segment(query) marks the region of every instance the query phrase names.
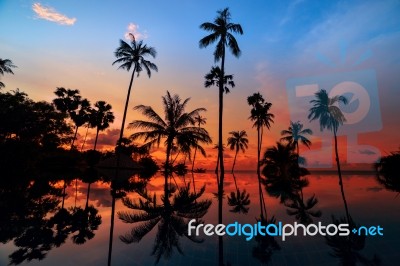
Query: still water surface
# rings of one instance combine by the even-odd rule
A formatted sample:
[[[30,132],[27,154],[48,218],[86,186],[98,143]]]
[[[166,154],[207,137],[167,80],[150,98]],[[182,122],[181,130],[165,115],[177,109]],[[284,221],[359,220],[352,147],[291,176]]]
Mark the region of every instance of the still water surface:
[[[244,237],[224,237],[224,262],[233,265],[258,265],[262,264],[277,265],[400,265],[400,199],[397,192],[389,191],[377,182],[375,176],[371,175],[348,175],[344,177],[344,189],[350,215],[357,225],[374,226],[379,225],[384,228],[384,236],[368,236],[360,243],[351,243],[351,250],[347,253],[339,250],[347,243],[336,243],[336,249],[322,236],[288,237],[286,241],[276,238],[277,248],[265,247],[262,253],[255,254],[256,240],[246,241]],[[20,265],[107,265],[112,198],[109,184],[100,182],[91,184],[88,206],[93,205],[101,217],[101,223],[93,230],[94,236],[81,244],[74,243],[73,238],[79,231],[67,234],[65,241],[58,246],[53,244],[43,252],[45,256],[40,260],[26,258]],[[314,195],[319,202],[309,210],[323,213],[320,217],[311,217],[314,223],[321,222],[325,224],[332,223],[332,216],[338,218],[346,216],[337,176],[333,175],[308,175],[309,185],[303,189],[304,202]],[[118,237],[131,231],[133,225],[122,222],[116,214],[113,243],[112,265],[155,265],[156,259],[152,253],[156,239],[157,225],[137,243],[125,244]],[[204,243],[195,243],[182,236],[177,238],[183,254],[173,247],[169,258],[162,257],[157,265],[218,265],[218,238],[203,236]],[[229,212],[233,208],[227,204],[227,196],[236,189],[232,174],[225,174],[225,196],[223,208],[223,222],[227,224],[237,221],[241,223],[255,223],[260,214],[257,176],[253,173],[235,173],[238,190],[249,192],[250,205],[246,206],[250,209],[247,214]],[[217,199],[214,195],[217,191],[216,176],[210,173],[198,174],[194,175],[197,192],[205,183],[207,189],[200,199],[210,199],[212,203],[208,211],[202,219],[205,223],[217,224]],[[296,217],[287,213],[288,207],[281,203],[279,198],[270,197],[263,187],[268,218],[275,217],[277,222],[288,223],[296,223]],[[78,192],[75,200],[75,181],[66,188],[65,209],[72,210],[74,206],[85,208],[88,184],[78,181]],[[22,243],[16,243],[17,233],[13,238],[4,244],[0,242],[0,265],[8,265],[11,260],[9,256],[17,251]],[[155,175],[147,185],[147,191],[160,197],[163,193],[164,185],[164,177]],[[121,199],[116,199],[116,213],[123,211],[133,212],[122,203]],[[192,181],[192,174],[188,174],[185,178],[175,177],[176,182],[179,186]],[[137,193],[129,192],[126,197],[136,200],[140,198]],[[3,230],[12,230],[13,224],[3,225]],[[46,213],[45,219],[50,219],[54,212]],[[58,209],[62,203],[59,198]],[[62,183],[56,185],[62,187]]]

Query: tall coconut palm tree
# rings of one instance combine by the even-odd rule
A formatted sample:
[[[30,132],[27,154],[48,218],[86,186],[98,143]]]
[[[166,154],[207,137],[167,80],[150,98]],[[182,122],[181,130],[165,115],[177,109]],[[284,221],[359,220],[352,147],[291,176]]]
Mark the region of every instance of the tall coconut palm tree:
[[[250,106],[252,106],[251,113],[249,119],[254,122],[253,127],[257,127],[257,173],[259,185],[260,207],[261,212],[260,217],[262,221],[264,218],[264,213],[263,209],[265,209],[265,204],[263,201],[263,193],[261,187],[261,172],[260,174],[261,151],[263,136],[263,129],[265,126],[268,130],[273,122],[274,114],[270,113],[269,111],[272,105],[271,103],[265,101],[262,95],[258,92],[257,92],[247,98],[247,101]]]
[[[206,124],[206,120],[207,120],[206,118],[201,116],[202,115],[199,115],[194,118],[195,119],[195,123],[200,129],[201,127],[201,126]],[[193,173],[195,161],[197,150],[197,146],[195,149],[193,159],[191,172],[192,171]]]
[[[241,51],[235,38],[233,33],[244,34],[240,24],[231,23],[231,15],[228,8],[226,8],[217,12],[218,16],[214,19],[214,23],[206,22],[201,24],[200,28],[212,33],[199,40],[199,44],[200,48],[204,48],[216,42],[217,42],[216,48],[214,52],[214,58],[215,62],[221,61],[219,84],[219,129],[218,142],[222,144],[222,131],[223,101],[225,66],[225,55],[226,57],[225,49],[227,47],[235,57],[240,57]],[[221,180],[223,180],[224,169],[223,160],[223,154],[222,147],[220,145],[218,155],[220,159]]]
[[[114,54],[118,59],[113,62],[112,65],[116,64],[120,64],[118,69],[124,69],[128,71],[128,72],[133,68],[127,95],[125,105],[121,128],[120,135],[119,139],[122,139],[124,130],[126,117],[129,101],[132,86],[134,77],[137,72],[137,77],[139,77],[141,71],[145,70],[149,78],[151,77],[151,70],[158,71],[157,66],[153,63],[145,59],[150,56],[155,58],[157,53],[155,48],[148,46],[141,41],[136,41],[136,40],[133,34],[130,34],[131,42],[130,44],[120,39],[120,46],[116,50]]]
[[[4,75],[4,73],[7,73],[14,74],[12,70],[12,68],[14,68],[16,67],[12,62],[10,59],[4,59],[0,58],[0,75]],[[5,84],[1,82],[0,83],[0,90],[3,87],[5,87]]]
[[[154,111],[152,107],[143,105],[137,105],[134,109],[139,111],[150,120],[147,121],[143,120],[135,120],[128,126],[133,129],[143,129],[146,131],[141,131],[134,133],[129,137],[133,140],[140,139],[144,139],[146,146],[159,145],[162,139],[165,139],[166,152],[165,171],[167,173],[172,169],[170,159],[171,152],[174,145],[178,147],[184,147],[191,146],[197,148],[205,156],[205,151],[201,144],[207,144],[211,143],[211,139],[208,133],[204,128],[195,126],[195,118],[202,112],[207,110],[204,108],[198,108],[186,113],[185,110],[186,106],[190,98],[186,98],[183,102],[178,95],[171,95],[168,90],[166,96],[162,97],[164,112],[164,119]],[[165,176],[165,189],[167,189],[168,183],[168,173]]]
[[[313,134],[312,130],[307,128],[303,130],[303,124],[299,122],[301,121],[294,122],[290,121],[290,125],[288,129],[286,130],[282,130],[280,135],[284,136],[280,139],[283,140],[287,141],[292,144],[293,143],[296,149],[298,156],[299,154],[299,141],[304,145],[309,148],[311,145],[311,141],[304,135],[311,135]]]
[[[315,93],[315,98],[309,102],[313,105],[312,106],[309,111],[308,119],[311,121],[318,119],[320,126],[320,130],[322,131],[326,129],[333,131],[335,144],[335,153],[339,179],[339,184],[341,188],[342,197],[344,202],[346,213],[348,220],[350,219],[344,192],[339,158],[338,152],[337,139],[337,133],[339,126],[343,124],[346,120],[343,114],[338,105],[340,103],[347,104],[348,102],[347,98],[341,95],[334,96],[331,99],[326,91],[322,89]]]
[[[112,111],[111,112],[112,107],[109,103],[108,105],[105,101],[99,101],[95,103],[95,108],[91,109],[90,117],[90,121],[91,127],[95,127],[96,129],[96,136],[94,146],[94,148],[92,149],[96,150],[99,132],[103,131],[109,127],[111,122],[112,123],[113,123],[115,118]]]
[[[237,155],[240,149],[244,154],[245,151],[248,147],[248,141],[247,134],[245,130],[241,130],[243,131],[232,131],[228,133],[231,135],[227,140],[228,146],[229,146],[231,150],[235,150],[235,155],[231,172],[233,173],[236,161]]]

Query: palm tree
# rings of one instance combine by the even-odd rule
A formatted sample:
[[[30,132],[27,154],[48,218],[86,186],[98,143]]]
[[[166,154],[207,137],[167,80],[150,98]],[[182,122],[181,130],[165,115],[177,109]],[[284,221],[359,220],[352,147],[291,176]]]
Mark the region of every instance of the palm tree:
[[[112,106],[104,101],[99,101],[95,103],[95,108],[98,108],[96,109],[91,109],[90,117],[90,121],[91,127],[96,127],[96,136],[94,146],[94,148],[92,149],[96,150],[97,143],[99,132],[104,130],[108,128],[110,125],[110,123],[113,123],[115,117],[114,116],[112,111],[111,113]]]
[[[206,123],[207,118],[206,120],[206,118],[201,116],[202,115],[199,115],[194,118],[195,120],[195,124],[197,124],[200,129],[201,127],[201,125],[205,125]],[[197,148],[195,148],[193,159],[192,166],[192,170],[191,170],[193,173],[195,161],[196,156]]]
[[[248,143],[247,134],[245,130],[241,130],[243,131],[232,131],[228,133],[232,136],[228,138],[227,142],[231,150],[235,150],[235,155],[233,164],[231,173],[232,172],[233,173],[236,160],[239,150],[242,150],[243,154],[248,147]]]
[[[219,159],[220,159],[218,155],[217,157],[217,161],[215,171],[216,175],[218,173],[219,165]],[[215,144],[213,148],[214,149],[218,150],[217,151],[218,153],[219,145],[217,144]],[[223,143],[222,148],[223,152],[225,150],[225,146]],[[219,182],[218,183],[219,185]]]
[[[217,42],[216,48],[214,52],[214,58],[215,62],[221,61],[219,84],[219,129],[218,142],[222,144],[222,128],[223,102],[223,98],[225,75],[225,50],[227,46],[231,52],[236,57],[240,57],[241,51],[235,38],[232,33],[244,34],[240,24],[231,23],[231,15],[228,8],[222,9],[224,10],[217,11],[218,15],[214,20],[214,23],[209,22],[201,23],[200,28],[212,33],[199,40],[199,44],[200,48],[204,48],[215,42]],[[223,182],[224,167],[223,162],[223,155],[222,146],[219,147],[218,155],[220,159],[221,177],[221,181]]]
[[[261,213],[260,217],[262,221],[264,219],[263,210],[263,205],[265,208],[265,204],[263,201],[263,195],[261,187],[260,160],[263,134],[263,128],[265,127],[270,130],[271,123],[273,123],[274,114],[270,113],[269,111],[272,105],[271,103],[265,101],[262,95],[258,92],[259,93],[255,93],[247,98],[247,101],[250,106],[252,106],[251,113],[249,119],[254,122],[253,127],[257,127],[257,173],[259,185],[260,203]]]
[[[347,98],[341,95],[330,98],[325,90],[322,89],[315,93],[315,99],[310,101],[312,105],[309,111],[308,119],[311,121],[318,119],[320,125],[320,129],[322,132],[325,128],[329,130],[333,131],[334,135],[336,160],[339,178],[339,184],[341,188],[342,197],[344,202],[346,213],[348,220],[350,219],[344,192],[339,158],[338,152],[337,139],[337,132],[339,125],[342,125],[346,120],[343,114],[338,105],[340,103],[347,104],[348,102]]]
[[[74,145],[79,127],[83,126],[85,123],[89,122],[89,113],[91,109],[90,104],[90,102],[86,99],[84,99],[80,101],[79,105],[79,109],[70,113],[70,116],[75,125],[75,131],[71,146],[71,150],[72,149]]]
[[[4,73],[7,73],[14,74],[12,70],[12,68],[14,68],[17,66],[13,65],[13,64],[11,60],[7,59],[1,59],[0,57],[0,75],[4,75]],[[0,83],[0,90],[3,87],[5,87],[5,84],[1,82]]]
[[[136,41],[136,40],[133,34],[130,34],[131,40],[131,45],[120,39],[120,46],[116,50],[114,54],[118,59],[113,62],[112,65],[116,64],[120,64],[119,69],[125,69],[129,72],[132,67],[133,69],[127,95],[124,111],[119,139],[122,139],[124,130],[127,111],[129,102],[130,94],[132,86],[135,73],[137,73],[138,78],[140,73],[143,69],[146,71],[149,78],[151,77],[151,70],[158,71],[157,66],[153,63],[145,59],[146,57],[150,56],[155,58],[157,54],[155,48],[149,47],[141,41]]]
[[[290,142],[288,143],[293,143],[297,151],[298,156],[299,154],[299,141],[304,145],[309,148],[311,144],[311,141],[304,135],[312,135],[313,133],[311,129],[303,129],[303,124],[299,122],[301,121],[294,122],[290,121],[290,125],[288,129],[289,130],[282,130],[281,133],[282,136],[281,141],[284,140]]]
[[[154,111],[152,107],[143,105],[137,105],[134,109],[139,111],[150,120],[149,121],[139,120],[135,120],[129,124],[129,127],[135,129],[143,129],[146,131],[141,131],[134,133],[129,137],[134,140],[143,138],[146,143],[145,146],[160,145],[161,139],[165,139],[166,152],[165,169],[165,188],[167,188],[168,181],[167,180],[168,173],[172,168],[170,155],[174,144],[178,147],[185,147],[189,146],[197,148],[205,156],[205,150],[200,144],[204,143],[207,144],[211,143],[211,139],[208,133],[204,128],[195,126],[195,118],[202,112],[207,110],[204,108],[198,108],[186,113],[185,108],[190,98],[186,98],[183,102],[178,95],[172,95],[167,91],[167,95],[162,97],[165,116],[164,120]]]
[[[66,89],[62,87],[58,87],[54,93],[58,97],[52,101],[56,107],[56,109],[62,113],[66,114],[72,119],[75,124],[75,131],[73,139],[72,138],[71,149],[72,149],[79,127],[88,122],[89,116],[90,104],[87,99],[83,99],[79,94],[79,90]]]

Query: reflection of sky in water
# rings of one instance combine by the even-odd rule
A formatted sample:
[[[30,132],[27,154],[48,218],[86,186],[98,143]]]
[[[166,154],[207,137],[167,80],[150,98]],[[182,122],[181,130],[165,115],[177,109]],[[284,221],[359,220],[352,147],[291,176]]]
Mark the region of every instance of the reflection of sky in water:
[[[359,253],[370,259],[374,253],[380,256],[383,265],[393,265],[399,260],[400,252],[396,249],[400,244],[400,231],[398,227],[400,220],[400,197],[396,197],[396,193],[385,190],[376,182],[374,175],[344,176],[344,186],[350,214],[357,224],[366,226],[379,225],[384,228],[384,237],[367,237],[364,249]],[[29,265],[104,265],[107,259],[108,241],[110,221],[110,203],[111,199],[108,186],[102,183],[96,183],[91,185],[90,203],[97,207],[102,217],[102,222],[93,239],[88,241],[83,245],[74,245],[69,238],[60,248],[53,248],[42,261],[32,261]],[[274,251],[271,260],[271,265],[337,265],[339,260],[329,255],[333,250],[325,243],[324,237],[288,237],[286,242],[278,241],[281,247],[281,251]],[[345,215],[344,208],[337,177],[333,175],[315,175],[309,177],[310,185],[303,190],[305,200],[315,194],[319,202],[314,209],[322,211],[322,218],[314,218],[314,222],[320,221],[324,224],[331,223],[331,214],[336,217]],[[127,245],[118,240],[118,236],[129,232],[132,225],[123,223],[116,218],[114,234],[113,265],[153,265],[155,260],[151,254],[157,227],[139,243]],[[215,265],[217,261],[218,240],[214,237],[206,237],[204,243],[200,244],[193,243],[182,236],[180,243],[183,249],[184,257],[177,252],[172,255],[171,259],[167,261],[161,258],[159,265]],[[240,190],[246,189],[250,194],[251,204],[248,215],[230,213],[225,198],[223,222],[227,224],[236,221],[243,223],[255,223],[255,217],[259,216],[258,201],[258,187],[255,174],[239,173],[235,175]],[[224,242],[224,253],[225,261],[235,265],[250,265],[260,263],[252,257],[252,249],[255,245],[254,241],[247,242],[241,237],[225,237]],[[202,184],[207,183],[207,188],[204,197],[212,198],[213,202],[209,211],[204,218],[205,222],[216,224],[217,218],[217,202],[212,193],[217,190],[214,184],[215,176],[210,174],[196,174],[196,189],[200,188]],[[285,223],[294,223],[296,219],[285,212],[287,208],[276,199],[268,197],[266,201],[268,216],[274,215],[278,221]],[[8,255],[15,249],[10,242],[3,246],[0,250],[0,265],[8,265]],[[154,178],[148,190],[161,196],[163,178]],[[78,190],[78,205],[84,206],[86,198],[86,192],[87,184],[80,183]],[[227,173],[225,187],[226,194],[236,190],[232,176]],[[70,187],[66,190],[69,196],[65,203],[67,207],[74,206],[74,199],[75,187]],[[116,206],[117,211],[126,210],[119,199]],[[192,175],[187,175],[187,183]]]

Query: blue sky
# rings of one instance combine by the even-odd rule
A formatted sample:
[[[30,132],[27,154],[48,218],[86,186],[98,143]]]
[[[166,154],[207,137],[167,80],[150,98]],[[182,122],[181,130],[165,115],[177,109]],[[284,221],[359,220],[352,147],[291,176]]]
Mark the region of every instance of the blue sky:
[[[242,25],[245,35],[236,37],[243,53],[239,59],[227,56],[227,73],[235,75],[236,87],[225,99],[225,131],[242,130],[253,131],[247,119],[249,110],[245,98],[258,90],[273,103],[273,111],[278,114],[268,140],[271,145],[279,136],[279,132],[286,127],[290,119],[289,104],[286,92],[286,83],[288,79],[370,69],[376,71],[382,114],[384,132],[378,134],[393,144],[378,144],[387,149],[394,149],[399,146],[398,136],[391,132],[399,127],[397,118],[390,114],[398,110],[400,76],[400,56],[398,50],[400,43],[400,2],[395,0],[379,1],[250,1],[208,1],[154,1],[150,4],[146,1],[80,1],[21,1],[4,1],[0,2],[0,58],[10,58],[18,67],[13,75],[1,77],[6,86],[5,90],[20,88],[36,100],[51,100],[56,87],[76,88],[91,101],[106,100],[113,105],[118,120],[114,126],[118,128],[130,75],[110,64],[115,60],[113,53],[131,24],[138,26],[137,31],[145,43],[156,48],[158,53],[154,61],[160,70],[149,79],[143,75],[134,82],[131,107],[138,104],[159,105],[161,97],[167,89],[184,97],[192,97],[191,107],[205,106],[208,110],[210,132],[215,138],[217,130],[217,89],[203,87],[203,77],[214,63],[212,56],[214,46],[199,50],[198,41],[207,34],[198,27],[202,22],[213,21],[218,10],[229,6],[233,21]],[[370,55],[358,65],[353,64],[365,54]],[[319,55],[331,61],[331,66],[318,59]],[[134,117],[134,112],[130,111],[128,120]],[[242,128],[236,128],[239,120]]]

